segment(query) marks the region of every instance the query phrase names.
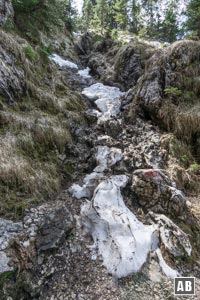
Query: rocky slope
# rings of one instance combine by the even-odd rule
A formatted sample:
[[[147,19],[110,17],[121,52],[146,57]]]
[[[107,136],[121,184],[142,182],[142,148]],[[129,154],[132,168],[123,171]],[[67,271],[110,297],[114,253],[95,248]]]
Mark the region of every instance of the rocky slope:
[[[1,131],[0,135],[1,153],[1,168],[0,177],[1,183],[0,194],[2,199],[1,203],[0,212],[1,216],[8,216],[14,218],[19,218],[25,208],[34,203],[51,196],[59,190],[61,183],[63,177],[69,177],[73,173],[72,168],[68,163],[66,159],[67,149],[66,145],[70,145],[73,138],[73,131],[77,124],[84,123],[83,111],[87,105],[76,92],[72,91],[64,73],[59,71],[49,60],[47,56],[42,54],[39,50],[35,49],[25,40],[15,34],[7,33],[1,30],[0,35],[1,41],[0,50],[1,48],[0,58],[0,96],[1,110],[0,115]]]
[[[43,58],[25,39],[1,30],[0,66],[1,132],[1,183],[0,258],[0,283],[2,300],[43,299],[55,300],[90,299],[114,300],[137,299],[173,299],[173,277],[178,274],[186,276],[196,276],[197,295],[192,298],[198,300],[200,271],[199,259],[200,235],[198,185],[199,174],[198,159],[198,111],[191,115],[191,128],[190,134],[181,127],[167,119],[178,113],[180,118],[189,114],[191,110],[198,106],[199,96],[198,84],[199,70],[198,42],[182,41],[161,50],[146,43],[132,43],[121,47],[108,38],[95,43],[90,35],[80,36],[76,46],[80,61],[74,48],[73,54],[62,58],[57,55]],[[192,101],[185,106],[186,89],[194,93],[189,96]],[[180,73],[187,77],[193,76],[193,83],[182,80]],[[89,75],[80,62],[89,66],[94,78]],[[166,103],[173,109],[166,114]],[[69,52],[73,49],[72,43]]]

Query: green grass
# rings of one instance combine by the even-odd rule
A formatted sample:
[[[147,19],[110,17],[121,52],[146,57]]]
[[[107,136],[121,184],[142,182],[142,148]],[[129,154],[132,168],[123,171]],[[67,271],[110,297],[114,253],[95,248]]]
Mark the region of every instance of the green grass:
[[[195,163],[190,166],[190,167],[193,173],[198,173],[199,169],[199,165],[196,163]]]
[[[166,88],[164,89],[165,95],[173,95],[178,96],[182,95],[183,92],[176,87],[169,87],[171,88]]]
[[[33,62],[37,60],[38,55],[37,54],[29,44],[28,46],[24,47],[24,51],[26,56],[29,60]]]

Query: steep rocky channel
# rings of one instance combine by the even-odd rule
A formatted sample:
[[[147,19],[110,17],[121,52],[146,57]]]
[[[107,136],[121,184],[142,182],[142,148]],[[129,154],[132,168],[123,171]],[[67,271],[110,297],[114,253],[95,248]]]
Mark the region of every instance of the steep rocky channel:
[[[77,65],[55,54],[50,57],[62,69],[70,69],[73,84],[78,86],[89,105],[86,116],[89,121],[90,126],[77,128],[74,133],[76,142],[70,151],[73,159],[77,161],[77,174],[81,170],[81,174],[77,176],[74,182],[69,182],[68,186],[53,203],[45,204],[39,207],[28,210],[22,223],[14,223],[10,221],[4,221],[0,224],[2,232],[1,255],[0,268],[9,279],[6,284],[3,299],[27,299],[70,300],[97,299],[101,300],[146,299],[167,299],[173,295],[173,284],[171,279],[179,274],[200,276],[198,267],[194,271],[186,265],[179,263],[179,258],[191,256],[192,248],[188,235],[181,230],[172,220],[178,218],[187,220],[187,200],[185,196],[177,187],[166,170],[167,153],[162,145],[163,133],[149,121],[145,121],[138,117],[133,125],[127,121],[127,115],[130,108],[129,92],[121,92],[119,88],[104,85],[95,81],[89,74],[89,69],[79,70]],[[22,274],[16,275],[18,285],[13,288],[13,266],[10,266],[9,258]],[[11,250],[7,251],[10,240],[12,241]],[[198,299],[198,290],[197,296],[192,298]]]

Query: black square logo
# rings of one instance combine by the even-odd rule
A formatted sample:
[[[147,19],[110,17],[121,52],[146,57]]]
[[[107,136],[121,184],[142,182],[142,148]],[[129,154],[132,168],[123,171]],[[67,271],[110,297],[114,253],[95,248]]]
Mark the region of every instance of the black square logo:
[[[176,277],[178,278],[174,278],[174,294],[177,295],[195,295],[195,278],[193,277]]]

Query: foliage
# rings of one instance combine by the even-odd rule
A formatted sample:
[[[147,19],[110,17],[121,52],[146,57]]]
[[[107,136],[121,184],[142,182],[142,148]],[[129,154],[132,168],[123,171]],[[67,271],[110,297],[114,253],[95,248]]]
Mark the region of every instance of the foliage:
[[[91,26],[96,29],[100,28],[102,32],[109,29],[110,30],[114,29],[126,31],[127,30],[133,33],[138,34],[141,36],[157,39],[168,42],[173,42],[179,37],[181,33],[177,19],[178,11],[178,6],[177,1],[173,0],[169,0],[169,3],[166,9],[163,8],[163,0],[88,0],[84,0],[82,22],[84,30],[88,30]]]
[[[130,31],[136,34],[138,34],[139,31],[141,26],[141,15],[140,17],[141,12],[141,8],[137,0],[132,0],[131,6],[130,11],[131,9],[131,14],[130,27]]]
[[[29,44],[28,46],[24,47],[24,51],[26,56],[29,60],[34,61],[37,59],[37,54]]]
[[[182,91],[180,90],[176,87],[171,87],[169,88],[165,88],[164,93],[165,91],[165,95],[171,95],[178,96],[182,95]]]
[[[176,11],[177,7],[176,2],[173,0],[172,0],[169,5],[165,11],[164,19],[161,25],[160,32],[160,37],[163,41],[172,42],[176,41],[179,31],[177,21]]]
[[[108,15],[109,9],[108,0],[97,0],[97,2],[94,11],[93,25],[98,25],[100,27],[101,31],[102,34],[104,30],[107,27],[108,23],[108,19],[109,13]]]
[[[49,57],[52,53],[52,49],[51,45],[47,46],[44,46],[38,47],[37,51],[38,53],[44,61],[48,61],[49,59]]]
[[[197,173],[199,170],[199,165],[196,163],[195,163],[190,166],[190,167],[193,173]]]
[[[111,36],[113,40],[117,40],[118,36],[118,31],[115,27],[111,32]]]
[[[3,287],[3,286],[6,281],[10,279],[13,279],[15,276],[15,272],[13,271],[7,271],[5,272],[4,272],[0,274],[0,287],[2,291]]]
[[[86,0],[83,5],[83,28],[86,30],[90,27],[91,21],[94,15],[94,7],[91,1],[92,0]]]
[[[74,29],[76,28],[77,18],[78,20],[78,15],[76,9],[73,7],[72,2],[71,0],[65,0],[66,4],[65,2],[65,14],[64,19],[66,27],[69,31],[75,30]]]
[[[3,26],[3,29],[8,32],[11,32],[14,28],[13,19],[12,18],[8,18]]]
[[[194,32],[199,39],[200,37],[200,1],[198,0],[190,0],[188,5],[187,8],[187,15],[188,19],[186,23],[187,29],[190,31]]]
[[[147,35],[150,37],[155,37],[158,31],[159,23],[159,17],[160,19],[159,11],[158,0],[142,0],[142,4],[145,10],[145,16],[147,20],[146,23],[147,23],[146,27]]]
[[[116,12],[115,16],[115,20],[118,25],[120,29],[125,30],[126,30],[128,23],[127,6],[127,0],[116,0],[114,7],[114,8]]]
[[[14,21],[15,25],[30,41],[34,43],[38,43],[39,37],[41,32],[48,36],[52,37],[55,32],[59,30],[64,31],[65,25],[68,30],[73,30],[75,23],[76,13],[75,9],[71,6],[71,0],[13,0],[13,5],[15,13],[14,17]]]
[[[110,30],[115,29],[117,29],[118,25],[115,19],[116,15],[116,11],[115,6],[116,0],[108,0],[109,9],[108,14],[108,25]]]

